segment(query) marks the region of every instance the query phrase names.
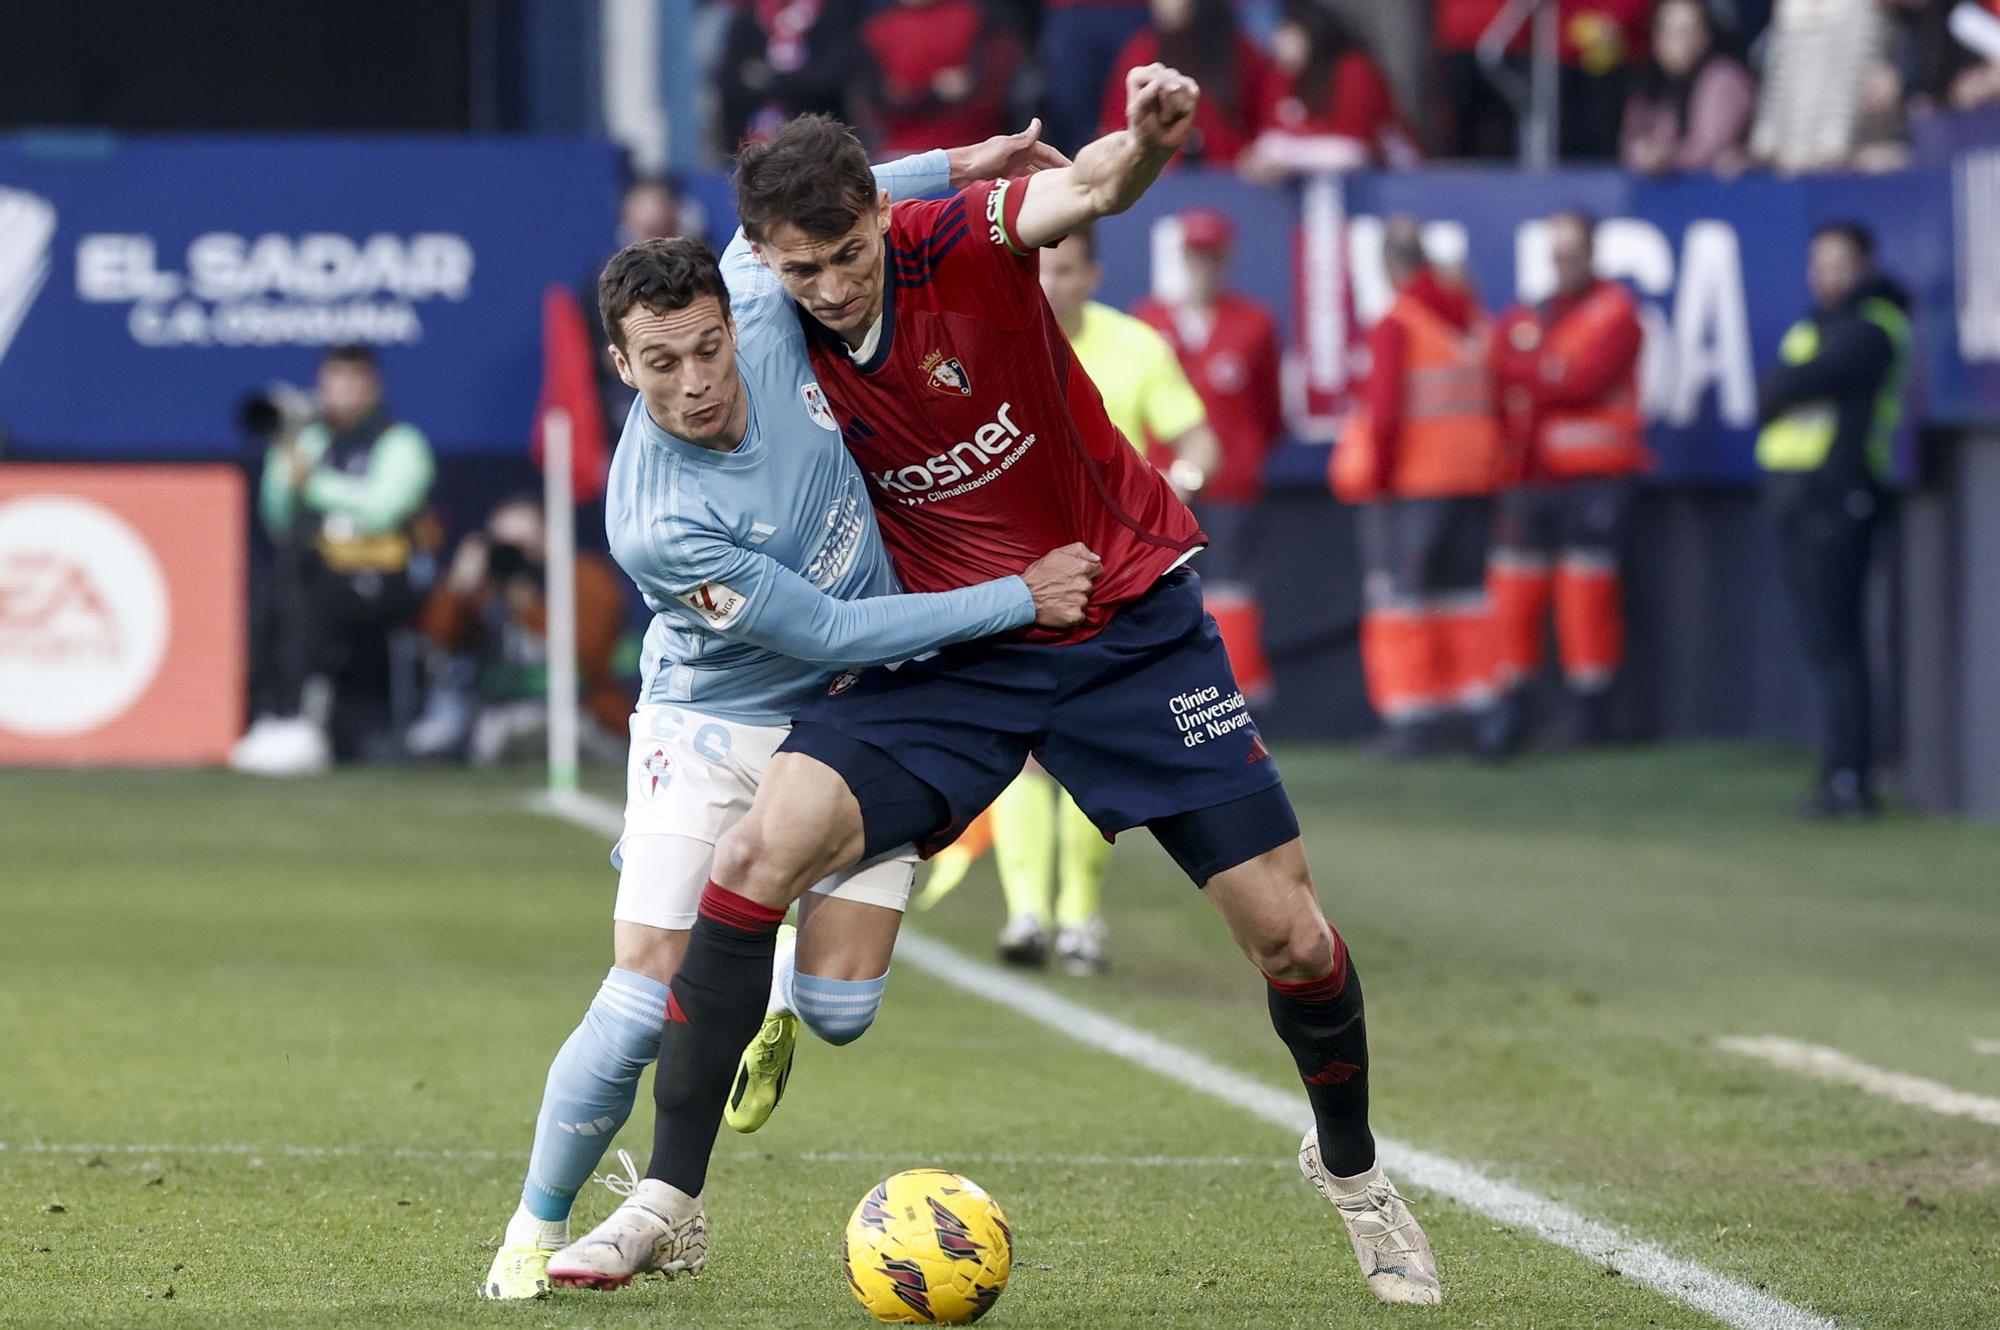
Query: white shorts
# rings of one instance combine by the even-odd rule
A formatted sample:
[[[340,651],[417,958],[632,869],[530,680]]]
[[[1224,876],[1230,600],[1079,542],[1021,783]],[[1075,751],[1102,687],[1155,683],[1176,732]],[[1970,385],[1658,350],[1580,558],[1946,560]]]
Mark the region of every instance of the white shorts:
[[[676,930],[692,927],[718,838],[748,811],[766,768],[789,732],[788,726],[748,726],[672,705],[644,703],[633,713],[623,833],[610,858],[621,873],[613,919]],[[903,912],[911,894],[917,858],[912,848],[828,877],[811,888],[814,892]]]

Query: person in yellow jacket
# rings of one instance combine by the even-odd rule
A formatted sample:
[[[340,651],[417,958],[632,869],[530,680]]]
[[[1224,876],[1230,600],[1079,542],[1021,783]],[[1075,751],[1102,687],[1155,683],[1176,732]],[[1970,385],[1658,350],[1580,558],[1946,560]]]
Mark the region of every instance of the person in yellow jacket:
[[[1440,754],[1458,723],[1477,724],[1496,699],[1496,665],[1485,571],[1492,498],[1501,478],[1502,452],[1488,361],[1486,324],[1465,284],[1436,272],[1425,256],[1417,222],[1400,216],[1385,227],[1384,258],[1397,298],[1369,335],[1370,370],[1331,461],[1335,496],[1361,506],[1356,519],[1363,566],[1362,660],[1369,697],[1385,728],[1384,754],[1396,758],[1423,758]]]
[[[1864,630],[1865,587],[1872,535],[1887,496],[1893,438],[1902,416],[1902,391],[1910,360],[1911,334],[1905,293],[1874,271],[1872,236],[1855,223],[1822,226],[1810,245],[1807,279],[1816,307],[1782,338],[1778,363],[1764,375],[1758,395],[1762,428],[1755,448],[1778,541],[1783,578],[1817,695],[1822,751],[1818,777],[1798,813],[1818,820],[1866,817],[1878,810],[1871,778],[1870,688]]]
[[[1137,449],[1159,444],[1171,457],[1166,474],[1184,499],[1195,493],[1220,463],[1220,450],[1199,395],[1188,380],[1170,343],[1143,321],[1092,300],[1102,277],[1093,231],[1086,227],[1041,256],[1043,290],[1077,357],[1102,394],[1108,416]],[[1031,761],[1027,769],[995,802],[990,811],[992,841],[1009,915],[998,940],[999,955],[1008,963],[1038,967],[1046,963],[1052,946],[1056,961],[1070,974],[1094,974],[1106,968],[1107,928],[1101,912],[1102,886],[1110,844],[1056,782]],[[959,871],[972,855],[948,853],[933,874]],[[933,900],[948,885],[935,875],[925,894]]]

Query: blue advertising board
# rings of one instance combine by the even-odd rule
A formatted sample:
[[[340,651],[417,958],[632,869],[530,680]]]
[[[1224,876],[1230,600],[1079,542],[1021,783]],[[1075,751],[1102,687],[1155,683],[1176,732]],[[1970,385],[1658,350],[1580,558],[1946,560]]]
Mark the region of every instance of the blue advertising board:
[[[2000,422],[2000,106],[1977,112],[1926,117],[1916,127],[1918,159],[1947,177],[1954,243],[1938,257],[1950,270],[1947,288],[1949,303],[1940,306],[1935,318],[1935,341],[1942,350],[1932,372],[1932,407],[1942,419]]]
[[[201,457],[234,450],[233,407],[245,392],[268,379],[306,380],[325,345],[361,340],[381,353],[393,404],[449,454],[516,450],[528,434],[539,383],[539,296],[546,283],[582,284],[610,248],[616,175],[615,150],[592,140],[64,138],[0,140],[0,425],[44,455]],[[1347,394],[1364,368],[1362,337],[1390,298],[1380,261],[1381,220],[1394,212],[1423,218],[1437,256],[1463,266],[1490,309],[1545,294],[1550,279],[1544,219],[1555,208],[1582,206],[1601,218],[1599,265],[1638,294],[1648,330],[1643,391],[1663,482],[1740,483],[1751,479],[1756,380],[1786,327],[1807,308],[1803,274],[1810,230],[1829,218],[1861,218],[1879,232],[1883,266],[1912,291],[1921,348],[1912,407],[1938,422],[2000,417],[2000,118],[1932,133],[1919,168],[1885,177],[1648,181],[1609,171],[1438,170],[1356,175],[1273,189],[1191,171],[1170,173],[1130,212],[1100,225],[1105,299],[1122,306],[1175,280],[1177,212],[1199,203],[1226,211],[1238,229],[1233,281],[1277,312],[1291,352],[1287,411],[1295,436],[1274,464],[1275,479],[1316,482]],[[709,175],[691,181],[719,246],[731,223],[728,181]]]
[[[0,424],[37,451],[72,456],[215,456],[236,450],[234,406],[247,391],[273,378],[309,383],[319,352],[333,343],[364,342],[380,353],[391,403],[447,453],[524,447],[540,382],[540,296],[547,283],[579,284],[606,255],[612,235],[617,156],[610,145],[586,139],[121,139],[65,137],[0,139]]]
[[[1462,266],[1490,310],[1546,295],[1552,282],[1544,220],[1557,209],[1580,208],[1599,218],[1599,271],[1628,284],[1639,298],[1647,336],[1641,383],[1663,483],[1743,483],[1752,480],[1757,377],[1772,362],[1784,330],[1808,310],[1804,262],[1812,229],[1827,220],[1856,218],[1877,230],[1882,268],[1911,291],[1917,313],[1920,372],[1912,389],[1913,414],[1923,411],[1957,367],[1953,345],[1937,328],[1952,307],[1954,253],[1949,193],[1944,172],[1923,168],[1888,177],[1649,181],[1610,171],[1568,171],[1536,176],[1501,170],[1449,170],[1351,175],[1335,183],[1344,291],[1362,328],[1378,316],[1389,295],[1380,260],[1381,219],[1396,213],[1422,219],[1433,256]],[[1179,208],[1217,203],[1242,216],[1228,196],[1251,189],[1238,183],[1168,177],[1131,212],[1099,226],[1107,267],[1103,298],[1127,305],[1158,281],[1161,246],[1149,239]],[[1291,224],[1239,225],[1233,280],[1278,310],[1299,358],[1312,354],[1298,323],[1301,253],[1310,247],[1311,209],[1294,203]],[[1277,477],[1307,480],[1324,468],[1324,453],[1295,442],[1274,463]],[[1357,329],[1346,347],[1348,379],[1362,372]],[[1291,418],[1303,438],[1313,433],[1294,405]]]

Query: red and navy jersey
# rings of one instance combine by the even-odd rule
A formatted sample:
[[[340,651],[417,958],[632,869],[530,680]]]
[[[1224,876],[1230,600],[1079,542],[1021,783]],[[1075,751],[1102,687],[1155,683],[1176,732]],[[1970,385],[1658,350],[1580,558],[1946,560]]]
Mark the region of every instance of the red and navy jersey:
[[[841,339],[808,317],[805,322],[812,361],[875,500],[882,534],[906,589],[939,592],[1021,572],[1049,550],[1081,541],[1105,561],[1084,623],[1071,630],[1031,630],[1029,641],[1059,643],[1085,640],[1206,540],[1186,506],[1108,419],[1098,390],[1077,361],[1039,286],[1037,255],[1011,246],[1023,181],[982,182],[946,200],[897,204],[891,216],[882,329],[870,356],[857,362]]]

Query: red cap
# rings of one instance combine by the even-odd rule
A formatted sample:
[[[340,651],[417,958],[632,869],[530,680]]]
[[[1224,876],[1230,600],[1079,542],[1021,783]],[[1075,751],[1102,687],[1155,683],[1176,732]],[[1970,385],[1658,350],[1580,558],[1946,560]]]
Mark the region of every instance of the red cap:
[[[1229,248],[1233,241],[1233,226],[1226,215],[1214,208],[1193,208],[1181,214],[1184,244],[1191,249],[1213,250]]]

